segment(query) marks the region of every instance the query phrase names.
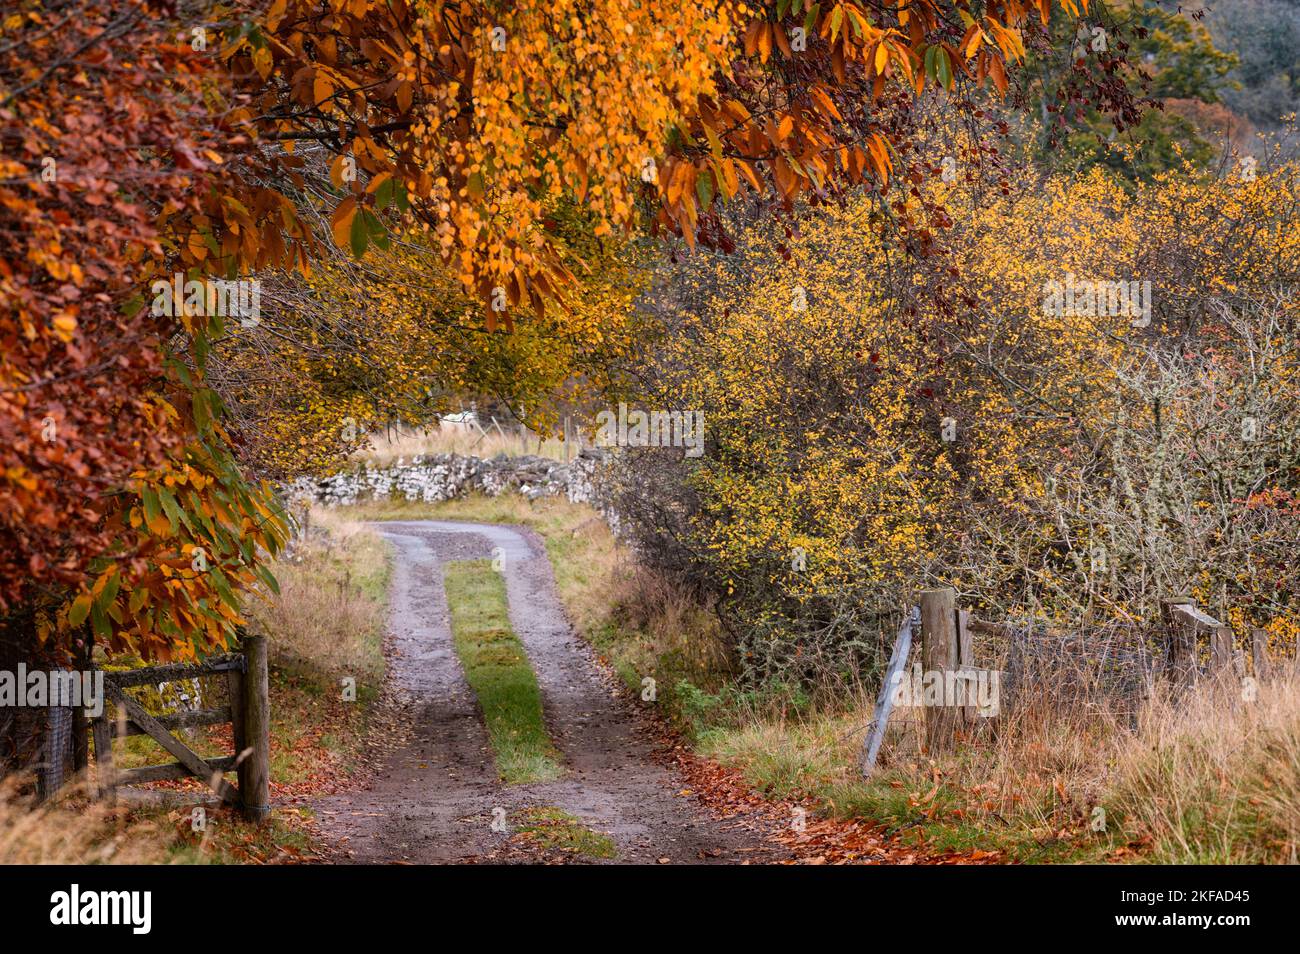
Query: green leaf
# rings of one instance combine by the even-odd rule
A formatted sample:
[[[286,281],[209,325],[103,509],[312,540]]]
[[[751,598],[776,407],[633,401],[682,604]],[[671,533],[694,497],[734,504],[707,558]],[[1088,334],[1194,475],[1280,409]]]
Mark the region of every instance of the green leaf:
[[[98,637],[106,639],[111,636],[111,628],[107,617],[103,610],[97,603],[91,606],[91,619],[93,632]]]
[[[205,432],[209,429],[212,419],[206,389],[199,389],[193,393],[191,401],[195,423],[201,432]]]
[[[695,185],[700,204],[701,213],[709,209],[714,194],[713,181],[712,175],[706,172],[697,177]]]
[[[79,626],[84,622],[91,609],[92,603],[92,599],[88,593],[83,593],[74,599],[70,608],[68,617],[69,623],[73,626]]]
[[[369,240],[364,218],[364,211],[353,216],[350,228],[350,241],[351,249],[355,258],[361,258],[365,253]]]
[[[216,529],[210,517],[207,513],[200,498],[195,491],[190,490],[187,495],[187,500],[189,504],[189,511],[194,517],[198,519],[210,536],[216,536]]]
[[[376,207],[381,208],[387,208],[395,204],[398,190],[402,188],[398,180],[391,177],[383,181],[375,192]],[[473,179],[478,179],[480,192],[482,187],[482,176],[476,172],[471,178],[471,189]]]
[[[267,565],[259,564],[254,569],[255,574],[274,594],[279,595],[280,591],[278,581]]]
[[[119,313],[126,317],[133,317],[145,306],[144,295],[138,294],[123,303],[119,309]]]
[[[236,600],[232,591],[224,574],[215,564],[210,567],[209,576],[215,588],[224,601],[228,605],[236,605]]]
[[[159,500],[157,494],[152,487],[146,486],[142,490],[141,495],[147,522],[151,522],[161,515],[161,509]]]
[[[382,249],[387,250],[390,246],[390,239],[386,228],[381,220],[369,210],[362,210],[359,216],[364,220],[369,239]]]
[[[188,517],[179,505],[173,493],[169,488],[163,487],[159,491],[162,508],[167,516],[173,533],[177,531],[181,522],[188,528],[192,528]]]
[[[939,81],[946,90],[951,88],[953,76],[949,59],[946,49],[939,47],[936,56],[936,70]]]
[[[806,33],[811,37],[818,16],[820,12],[820,4],[813,4],[807,8],[804,21],[804,28]]]
[[[110,607],[115,601],[121,585],[122,579],[119,573],[113,573],[108,579],[103,590],[100,595],[99,600],[100,604],[106,607]]]

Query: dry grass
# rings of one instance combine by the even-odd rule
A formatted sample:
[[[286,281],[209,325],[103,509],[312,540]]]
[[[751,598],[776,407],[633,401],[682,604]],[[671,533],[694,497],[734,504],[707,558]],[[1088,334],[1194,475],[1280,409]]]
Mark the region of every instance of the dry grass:
[[[126,820],[123,814],[95,804],[85,804],[73,789],[65,792],[59,801],[36,806],[16,795],[11,783],[0,787],[0,864],[140,864],[168,861],[165,836],[152,824]]]
[[[739,768],[758,789],[779,797],[812,801],[828,814],[869,819],[941,850],[999,850],[1024,861],[1063,861],[1096,856],[1113,845],[1108,834],[1091,832],[1092,809],[1098,800],[1104,768],[1105,742],[1114,726],[1106,721],[1088,723],[1078,712],[1044,718],[1042,711],[1002,721],[995,734],[991,723],[978,724],[950,752],[925,752],[923,709],[896,708],[878,766],[869,783],[862,780],[858,769],[863,741],[872,718],[872,699],[861,694],[853,705],[837,710],[820,709],[787,720],[756,713],[736,728],[720,726],[702,733],[701,751]]]
[[[488,458],[503,454],[510,457],[530,455],[565,460],[565,443],[560,439],[540,436],[530,431],[521,436],[518,423],[503,422],[500,430],[487,423],[484,434],[475,428],[458,425],[411,430],[401,429],[371,435],[369,446],[357,452],[353,458],[381,465],[393,463],[399,458],[409,460],[420,455],[456,453],[460,455]],[[569,446],[570,457],[577,453],[577,441]]]
[[[1110,799],[1124,815],[1129,828],[1153,841],[1155,859],[1166,863],[1296,863],[1300,834],[1300,680],[1294,672],[1260,683],[1255,701],[1246,701],[1238,686],[1216,691],[1207,687],[1173,705],[1165,698],[1154,699],[1140,719],[1137,731],[1121,738],[1114,751]]]
[[[319,508],[311,512],[309,532],[295,543],[292,552],[273,567],[281,592],[248,608],[254,623],[269,636],[273,664],[333,676],[343,674],[377,684],[383,672],[382,644],[384,595],[387,582],[387,551],[382,540],[362,525]]]
[[[756,711],[736,727],[718,726],[701,735],[701,751],[742,769],[754,786],[780,797],[811,799],[829,813],[869,818],[945,850],[998,849],[1021,861],[1095,861],[1111,859],[1165,863],[1295,863],[1300,842],[1300,680],[1292,674],[1262,683],[1256,702],[1245,702],[1235,685],[1227,692],[1204,688],[1174,704],[1159,694],[1146,702],[1133,722],[1097,703],[1070,704],[1059,694],[1052,706],[1039,699],[1005,713],[996,723],[981,723],[949,752],[924,751],[922,710],[896,709],[878,770],[869,784],[858,778],[856,761],[872,713],[868,698],[836,711],[813,712],[789,721]]]
[[[685,678],[691,678],[704,687],[715,687],[733,667],[733,660],[725,642],[718,617],[677,584],[663,576],[637,564],[625,550],[620,550],[609,570],[610,588],[602,614],[595,614],[604,624],[615,624],[623,634],[637,633],[636,645],[646,656],[645,665],[662,669],[669,663]]]
[[[318,507],[310,512],[305,531],[273,568],[281,593],[249,609],[253,624],[269,637],[272,708],[271,766],[273,783],[309,789],[327,779],[350,774],[359,764],[356,757],[368,733],[373,704],[380,698],[385,669],[383,652],[390,554],[384,541],[365,526]]]

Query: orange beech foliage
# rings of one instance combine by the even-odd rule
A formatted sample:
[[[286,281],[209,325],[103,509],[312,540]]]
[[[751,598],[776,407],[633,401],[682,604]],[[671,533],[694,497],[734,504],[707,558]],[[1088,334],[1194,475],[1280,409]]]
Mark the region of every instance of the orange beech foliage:
[[[385,229],[378,213],[398,190],[420,224],[435,234],[445,262],[489,305],[489,327],[523,301],[543,310],[567,278],[545,210],[547,196],[571,195],[595,213],[597,234],[640,226],[649,210],[658,229],[726,245],[714,204],[747,189],[769,192],[785,206],[869,180],[886,186],[906,145],[906,114],[913,95],[934,86],[961,98],[985,82],[1004,95],[1010,69],[1026,55],[1022,31],[1047,24],[1051,0],[912,0],[908,3],[824,3],[784,0],[764,5],[715,0],[697,4],[649,4],[625,0],[523,0],[509,5],[433,0],[273,0],[259,25],[231,35],[222,55],[257,97],[230,116],[266,141],[327,143],[338,155],[331,173],[339,195],[330,219],[335,242],[360,254]],[[240,232],[241,239],[285,248],[272,218],[261,233]],[[935,215],[902,204],[893,210],[905,228]],[[1068,15],[1080,15],[1072,0],[1061,0]],[[235,244],[228,232],[219,239],[223,250]]]
[[[908,108],[915,93],[938,85],[970,110],[967,93],[986,82],[1004,94],[1010,68],[1024,56],[1023,31],[1047,22],[1050,0],[912,0],[907,4],[708,1],[686,6],[619,0],[528,0],[506,5],[436,0],[299,0],[183,6],[171,0],[23,0],[0,19],[0,334],[0,607],[63,605],[47,635],[63,636],[86,620],[106,639],[156,654],[206,649],[229,638],[241,591],[267,575],[259,560],[278,545],[280,520],[263,496],[249,492],[228,452],[219,400],[203,384],[207,351],[225,329],[214,315],[153,314],[147,289],[159,277],[239,279],[264,268],[309,269],[325,233],[358,256],[394,228],[423,228],[451,273],[486,302],[489,330],[524,306],[539,314],[563,300],[568,246],[547,211],[562,197],[586,208],[596,237],[644,227],[725,245],[714,204],[747,189],[769,194],[788,211],[798,198],[819,201],[852,184],[910,180],[913,191],[890,206],[901,226],[942,224],[942,210],[923,205],[914,185],[923,165],[907,159]],[[307,140],[330,148],[333,196],[319,234],[296,145]]]
[[[161,464],[179,441],[154,386],[162,373],[161,336],[168,333],[167,321],[120,311],[143,279],[146,258],[160,251],[154,209],[142,196],[189,194],[210,123],[199,96],[204,64],[166,35],[143,4],[22,4],[0,21],[0,456],[0,607],[10,607],[30,582],[79,583],[87,557],[110,544],[101,521],[103,494],[123,485],[133,471]]]
[[[164,656],[225,643],[237,619],[235,590],[255,579],[255,547],[275,549],[278,527],[266,503],[249,495],[213,427],[214,399],[183,364],[168,372],[165,341],[181,334],[199,350],[211,329],[205,318],[158,314],[140,304],[140,291],[175,264],[162,209],[200,211],[207,173],[221,163],[226,138],[204,100],[213,81],[215,61],[195,46],[165,4],[138,2],[19,3],[0,17],[0,612],[63,609],[59,619],[42,612],[36,632],[65,646],[83,622],[112,646]]]

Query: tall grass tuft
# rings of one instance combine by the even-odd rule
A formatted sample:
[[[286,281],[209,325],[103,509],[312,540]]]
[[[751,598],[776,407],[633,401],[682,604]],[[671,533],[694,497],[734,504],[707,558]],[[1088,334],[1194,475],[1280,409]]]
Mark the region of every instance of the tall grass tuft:
[[[1152,839],[1157,860],[1170,863],[1296,863],[1300,842],[1300,678],[1292,673],[1259,683],[1254,702],[1235,686],[1216,691],[1209,687],[1181,698],[1177,703],[1157,697],[1144,712],[1136,732],[1121,737],[1115,749],[1111,798],[1127,819],[1128,826]]]
[[[59,864],[63,865],[160,863],[167,860],[165,841],[155,826],[147,822],[127,821],[118,813],[101,805],[91,804],[74,808],[71,803],[83,801],[72,788],[66,790],[58,801],[37,805],[18,795],[11,779],[0,786],[0,864]]]

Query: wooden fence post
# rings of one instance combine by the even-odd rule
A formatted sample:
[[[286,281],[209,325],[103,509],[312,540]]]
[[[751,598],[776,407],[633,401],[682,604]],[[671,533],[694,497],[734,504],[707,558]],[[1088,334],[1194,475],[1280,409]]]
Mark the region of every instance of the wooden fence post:
[[[1256,628],[1251,631],[1252,658],[1254,675],[1257,680],[1263,680],[1270,675],[1270,664],[1268,652],[1268,635],[1264,630]]]
[[[63,786],[66,759],[72,734],[72,724],[77,715],[77,711],[67,706],[49,706],[45,711],[46,719],[42,734],[41,759],[37,776],[37,799],[43,802],[53,798]]]
[[[973,676],[975,668],[973,646],[973,635],[970,628],[970,611],[958,608],[955,613],[955,621],[957,636],[958,660],[958,669],[965,676]],[[963,678],[958,684],[962,694],[961,698],[964,703],[962,710],[963,721],[968,724],[974,723],[978,717],[977,694],[976,689],[969,678]]]
[[[1211,633],[1211,668],[1216,676],[1225,673],[1230,672],[1233,668],[1234,657],[1233,634],[1230,627],[1221,626],[1214,629]]]
[[[104,700],[104,710],[92,724],[92,731],[94,743],[96,782],[99,798],[111,804],[116,800],[116,783],[112,752],[112,742],[113,736],[112,725],[108,719],[108,702]]]
[[[920,596],[922,635],[922,658],[925,671],[923,685],[928,684],[935,678],[942,679],[944,685],[951,683],[958,666],[959,651],[956,627],[955,590],[945,587],[921,591]],[[926,691],[926,702],[927,749],[937,751],[949,747],[956,733],[960,710],[955,706],[942,704],[955,700],[941,699],[938,706],[928,705],[930,692]]]
[[[244,672],[240,669],[231,669],[226,673],[227,693],[231,717],[233,748],[236,759],[247,748],[247,739],[244,729]],[[241,770],[238,777],[242,800],[242,787],[245,781]]]
[[[87,772],[89,765],[89,722],[85,717],[83,709],[75,709],[73,714],[72,741],[74,771],[80,775]]]
[[[1194,608],[1195,602],[1191,597],[1179,596],[1161,601],[1161,610],[1167,633],[1166,659],[1169,678],[1179,687],[1189,686],[1195,682],[1197,671],[1195,632],[1173,609],[1178,606]]]
[[[254,821],[263,821],[269,816],[269,744],[270,718],[266,636],[246,635],[242,643],[248,670],[243,674],[242,731],[244,748],[237,755],[249,754],[239,763],[238,772],[239,786],[245,816]],[[232,699],[232,709],[239,703]]]

